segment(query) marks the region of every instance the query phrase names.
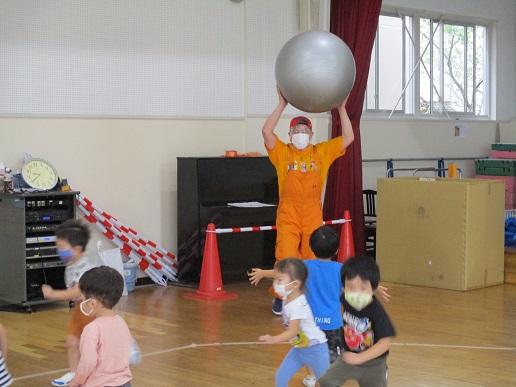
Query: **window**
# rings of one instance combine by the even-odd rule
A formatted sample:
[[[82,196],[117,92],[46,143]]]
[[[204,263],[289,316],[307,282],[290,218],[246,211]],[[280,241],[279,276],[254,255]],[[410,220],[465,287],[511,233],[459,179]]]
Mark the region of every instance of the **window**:
[[[407,47],[405,44],[404,22],[410,22],[409,18],[402,18],[394,16],[381,15],[371,58],[371,62],[368,83],[366,91],[366,110],[372,110],[390,112],[396,105],[396,111],[400,112],[404,111],[408,101],[402,97],[400,101],[397,100],[401,97],[405,87],[405,73],[404,64],[407,58],[405,51]]]
[[[487,93],[487,27],[483,25],[458,23],[423,17],[402,15],[382,14],[379,20],[379,25],[373,49],[366,95],[365,110],[369,112],[380,112],[417,115],[422,116],[448,115],[488,116]]]

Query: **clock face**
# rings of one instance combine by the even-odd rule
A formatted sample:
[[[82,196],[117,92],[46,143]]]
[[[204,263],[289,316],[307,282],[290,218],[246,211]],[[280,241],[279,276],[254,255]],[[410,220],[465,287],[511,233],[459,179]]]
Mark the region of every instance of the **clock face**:
[[[49,163],[44,160],[40,159],[33,159],[23,165],[22,172],[22,176],[26,183],[33,188],[41,190],[49,190],[53,189],[56,185],[58,181],[58,177],[56,171]]]

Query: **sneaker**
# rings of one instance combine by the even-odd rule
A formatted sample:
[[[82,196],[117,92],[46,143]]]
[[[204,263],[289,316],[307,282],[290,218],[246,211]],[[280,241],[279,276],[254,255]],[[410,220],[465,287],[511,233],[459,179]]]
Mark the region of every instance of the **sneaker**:
[[[302,382],[304,386],[309,387],[315,387],[317,381],[314,375],[307,375],[303,380]]]
[[[282,313],[283,304],[283,300],[279,298],[274,298],[272,304],[272,310],[273,314],[280,316]]]
[[[52,386],[69,386],[71,382],[74,378],[75,377],[75,373],[73,372],[69,372],[57,379],[55,379],[51,382]]]

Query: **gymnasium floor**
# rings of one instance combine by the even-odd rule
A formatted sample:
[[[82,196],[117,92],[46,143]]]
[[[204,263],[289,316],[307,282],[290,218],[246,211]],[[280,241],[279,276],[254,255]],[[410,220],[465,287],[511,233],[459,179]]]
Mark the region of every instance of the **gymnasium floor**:
[[[133,387],[273,386],[275,369],[288,349],[288,345],[258,345],[254,343],[261,334],[282,332],[281,320],[270,313],[270,300],[265,290],[267,284],[262,284],[257,288],[242,283],[226,286],[226,290],[236,291],[240,296],[237,301],[217,302],[202,302],[186,300],[181,295],[190,289],[178,287],[141,287],[121,301],[118,308],[128,323],[144,354],[144,361],[134,371]],[[388,359],[390,386],[516,386],[516,285],[498,286],[464,293],[433,289],[391,285],[392,300],[386,307],[399,333]],[[8,330],[10,341],[8,365],[16,379],[14,386],[50,386],[49,381],[63,372],[67,365],[64,347],[64,340],[69,314],[66,304],[38,308],[34,314],[0,312],[0,320]],[[291,386],[300,386],[303,375],[299,374]]]

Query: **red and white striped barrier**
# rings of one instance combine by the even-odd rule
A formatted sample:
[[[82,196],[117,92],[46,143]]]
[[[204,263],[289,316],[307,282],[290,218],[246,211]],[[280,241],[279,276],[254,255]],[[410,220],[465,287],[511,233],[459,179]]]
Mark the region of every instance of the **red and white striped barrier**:
[[[347,222],[351,222],[351,219],[335,219],[337,220],[333,220],[323,221],[323,225],[330,225],[339,224],[343,224]]]
[[[278,226],[272,225],[270,226],[253,226],[245,227],[223,228],[219,228],[214,231],[206,230],[206,232],[213,232],[218,234],[231,233],[254,232],[267,231],[276,230]],[[343,224],[347,222],[351,222],[351,220],[341,219],[332,220],[324,221],[323,225],[339,224]]]
[[[175,256],[171,255],[174,259],[172,262],[168,255],[166,258],[162,253],[158,252],[155,255],[148,246],[141,243],[142,239],[136,240],[134,234],[127,234],[120,227],[115,224],[112,224],[116,219],[112,217],[110,222],[102,215],[100,210],[87,202],[87,199],[78,196],[77,200],[87,212],[86,216],[87,220],[91,223],[99,222],[121,239],[125,243],[130,243],[137,251],[140,256],[148,255],[155,261],[166,261],[164,262],[159,262],[164,265],[169,265],[175,268]],[[144,254],[146,250],[148,254]],[[137,250],[143,250],[140,252]],[[166,253],[166,251],[162,249]]]
[[[264,231],[276,230],[276,226],[251,226],[249,227],[243,227],[227,228],[223,228],[215,229],[214,231],[206,230],[206,232],[213,232],[218,234],[231,233],[253,232]]]
[[[125,226],[113,216],[96,206],[87,198],[79,194],[78,199],[80,198],[89,212],[94,213],[97,218],[102,217],[106,220],[111,223],[120,231],[132,238],[136,242],[142,245],[160,258],[166,261],[172,266],[176,266],[176,259],[175,255],[160,247],[153,240],[146,240],[139,235],[138,232],[131,228]]]
[[[77,199],[77,205],[79,209],[90,223],[94,224],[101,233],[116,244],[123,254],[139,262],[140,269],[146,273],[154,282],[165,286],[168,280],[176,281],[176,260],[174,255],[159,247],[154,242],[150,243],[139,237],[135,230],[125,233],[125,226],[121,225],[114,217],[110,216],[109,221],[104,215],[106,213],[97,208],[87,199],[78,194]]]
[[[112,241],[122,252],[122,253],[130,258],[135,259],[139,264],[140,269],[146,273],[152,280],[158,284],[162,285],[166,285],[166,279],[163,278],[163,274],[159,272],[157,268],[150,266],[149,262],[145,260],[140,256],[133,250],[126,245],[119,239],[109,230],[108,230],[99,222],[92,222],[97,228],[104,236]],[[89,213],[80,205],[77,206],[85,216]]]
[[[161,285],[166,285],[166,279],[161,271],[161,266],[155,263],[151,264],[147,258],[141,255],[141,251],[135,250],[124,241],[124,238],[107,228],[90,214],[88,212],[81,204],[78,204],[78,208],[85,216],[90,223],[94,224],[97,228],[104,236],[112,241],[121,251],[125,255],[137,261],[141,270],[145,272],[153,281]]]

